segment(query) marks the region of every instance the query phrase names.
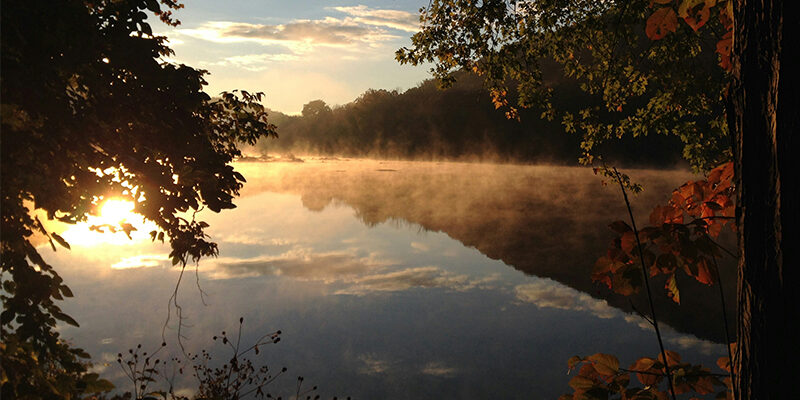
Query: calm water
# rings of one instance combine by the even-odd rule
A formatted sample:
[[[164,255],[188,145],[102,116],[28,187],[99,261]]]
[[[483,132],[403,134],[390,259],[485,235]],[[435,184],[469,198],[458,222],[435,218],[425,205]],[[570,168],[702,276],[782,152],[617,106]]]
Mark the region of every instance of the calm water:
[[[630,309],[628,301],[601,291],[589,280],[590,269],[613,235],[605,225],[626,215],[620,194],[586,169],[559,167],[339,160],[307,160],[303,163],[242,163],[237,166],[249,180],[234,210],[199,215],[212,226],[208,233],[219,243],[220,257],[187,268],[177,296],[183,311],[186,350],[210,349],[222,359],[226,351],[211,340],[220,331],[236,332],[240,316],[245,318],[242,343],[251,343],[264,333],[281,329],[282,342],[268,346],[254,359],[275,369],[286,366],[290,371],[272,386],[273,393],[288,394],[300,374],[325,397],[348,395],[358,399],[553,398],[569,392],[566,360],[571,356],[604,352],[618,355],[625,366],[640,356],[655,356],[658,350],[654,335]],[[45,252],[76,294],[62,307],[82,324],[80,328],[61,327],[63,335],[95,356],[96,369],[123,389],[131,388],[115,361],[117,353],[141,343],[146,348],[158,348],[179,271],[167,261],[168,246],[149,242],[145,229],[133,239],[105,236],[103,244],[77,226],[63,236],[73,243],[73,251]],[[658,302],[667,324],[666,345],[684,355],[684,360],[712,365],[722,353],[720,324],[707,313],[718,314],[715,292],[685,281],[683,306]],[[685,172],[632,171],[633,177],[649,189],[633,203],[644,224],[648,208],[665,199],[669,190],[691,177]],[[168,351],[177,354],[175,309],[166,332]],[[191,380],[176,380],[178,386],[191,386]],[[633,302],[644,309],[642,298]]]

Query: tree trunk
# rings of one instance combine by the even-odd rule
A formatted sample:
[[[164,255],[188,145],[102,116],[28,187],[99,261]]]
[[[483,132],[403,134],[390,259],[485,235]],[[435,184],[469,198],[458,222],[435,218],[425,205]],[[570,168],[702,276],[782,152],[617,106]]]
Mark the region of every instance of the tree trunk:
[[[732,85],[734,152],[738,189],[738,212],[740,260],[738,286],[738,349],[735,361],[737,399],[775,399],[800,398],[800,386],[795,382],[800,351],[796,329],[791,325],[799,320],[798,306],[800,301],[792,292],[794,285],[800,283],[800,276],[798,231],[800,203],[798,187],[798,169],[790,165],[791,151],[796,151],[800,124],[800,88],[797,83],[800,72],[800,35],[796,18],[798,5],[796,0],[735,0],[735,16],[733,81]]]

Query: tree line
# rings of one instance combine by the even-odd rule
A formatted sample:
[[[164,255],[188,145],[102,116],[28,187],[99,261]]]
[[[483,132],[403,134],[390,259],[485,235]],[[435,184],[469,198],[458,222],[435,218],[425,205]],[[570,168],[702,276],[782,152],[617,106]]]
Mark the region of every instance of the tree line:
[[[333,107],[320,100],[312,100],[304,106],[301,115],[293,116],[274,111],[270,112],[270,121],[278,127],[280,139],[260,140],[254,148],[260,153],[333,155],[355,157],[397,158],[426,160],[439,159],[474,160],[509,162],[542,162],[560,164],[575,164],[580,154],[580,135],[565,134],[563,124],[542,117],[543,109],[533,108],[520,110],[519,120],[509,119],[494,105],[489,91],[480,78],[463,70],[452,87],[442,91],[437,80],[429,79],[403,92],[397,90],[369,89],[352,102]],[[681,162],[681,142],[674,137],[659,135],[628,137],[605,144],[604,154],[608,160],[621,164],[640,166],[673,166]],[[575,81],[559,77],[554,72],[556,100],[562,108],[576,109],[588,100]]]

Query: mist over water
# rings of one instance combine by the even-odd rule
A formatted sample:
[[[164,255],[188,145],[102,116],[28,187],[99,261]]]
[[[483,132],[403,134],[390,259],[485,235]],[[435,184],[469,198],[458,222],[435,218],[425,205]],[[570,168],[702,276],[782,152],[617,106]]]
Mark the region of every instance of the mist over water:
[[[202,260],[197,268],[200,288],[208,295],[202,299],[191,266],[185,274],[178,295],[184,311],[188,351],[214,347],[211,337],[223,330],[235,331],[240,315],[245,318],[243,344],[277,328],[283,331],[281,343],[265,348],[259,358],[276,370],[287,365],[290,373],[274,387],[293,388],[297,374],[321,388],[322,397],[349,395],[355,398],[532,398],[554,398],[569,391],[566,360],[574,354],[613,353],[626,365],[641,356],[654,356],[658,350],[654,335],[632,311],[628,301],[592,284],[590,270],[613,236],[607,224],[627,215],[618,187],[606,186],[588,168],[487,164],[332,159],[307,159],[303,162],[243,162],[235,165],[248,180],[234,210],[199,215],[211,225],[209,232],[220,247],[220,258]],[[167,261],[168,246],[141,241],[82,247],[52,255],[76,296],[63,307],[82,324],[81,329],[62,328],[63,334],[98,358],[98,369],[125,389],[125,379],[113,361],[115,354],[140,343],[157,347],[178,273]],[[665,321],[667,346],[684,354],[684,360],[711,364],[722,353],[720,324],[707,316],[720,313],[711,289],[692,282],[679,282],[685,301],[680,307],[667,300],[660,283],[654,284],[660,318]],[[671,190],[692,177],[687,171],[629,170],[633,179],[645,185],[646,191],[632,200],[636,216],[645,225],[651,207],[666,200]],[[176,351],[174,313],[167,334],[170,351]],[[632,303],[642,311],[644,298],[639,295]],[[735,278],[722,271],[726,286]]]

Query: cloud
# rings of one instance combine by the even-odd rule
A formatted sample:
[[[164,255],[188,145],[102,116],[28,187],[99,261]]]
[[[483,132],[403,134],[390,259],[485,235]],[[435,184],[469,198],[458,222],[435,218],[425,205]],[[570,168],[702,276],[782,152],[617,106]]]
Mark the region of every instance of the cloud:
[[[608,305],[606,301],[593,298],[589,295],[558,283],[549,279],[541,279],[530,283],[516,286],[514,290],[517,298],[520,301],[534,304],[539,307],[545,307],[581,311],[587,311],[600,318],[606,319],[624,315],[620,311]]]
[[[358,359],[362,365],[358,370],[360,374],[371,375],[376,375],[384,373],[388,371],[391,367],[392,363],[387,360],[380,359],[376,355],[372,354],[363,354],[358,357]]]
[[[251,54],[228,57],[218,62],[208,63],[212,65],[231,66],[255,72],[267,70],[272,62],[284,62],[295,61],[299,59],[298,55],[290,53],[282,53],[274,54],[264,53],[262,54]]]
[[[337,7],[332,7],[332,9],[352,16],[354,21],[362,24],[383,27],[410,32],[415,32],[419,31],[419,17],[417,14],[399,10],[376,9],[372,9],[364,5],[357,6]]]
[[[121,269],[144,268],[149,268],[161,266],[166,266],[169,258],[166,254],[144,254],[126,258],[110,266],[113,269]]]
[[[299,53],[310,51],[315,46],[342,47],[355,49],[359,46],[373,47],[384,41],[396,39],[399,37],[389,34],[386,30],[358,22],[351,18],[342,19],[330,17],[317,20],[297,20],[283,24],[272,25],[225,21],[210,21],[195,29],[181,29],[177,31],[181,34],[200,39],[220,43],[253,42],[264,44],[279,44],[284,45]]]
[[[420,370],[423,374],[441,377],[451,377],[455,376],[458,371],[458,369],[454,367],[448,366],[446,364],[439,362],[429,362]]]

